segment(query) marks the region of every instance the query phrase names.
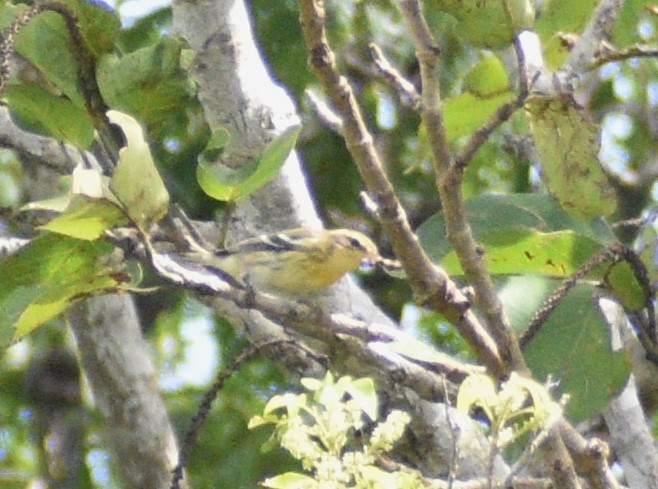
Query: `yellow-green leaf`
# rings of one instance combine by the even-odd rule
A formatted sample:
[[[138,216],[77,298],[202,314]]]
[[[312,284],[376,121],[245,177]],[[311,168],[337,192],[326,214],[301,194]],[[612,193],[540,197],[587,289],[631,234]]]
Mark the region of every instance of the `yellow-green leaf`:
[[[601,248],[600,244],[593,240],[569,230],[560,231],[549,233],[542,233],[519,227],[496,230],[490,230],[486,236],[486,242],[482,245],[488,270],[495,275],[503,274],[532,273],[550,277],[566,277],[570,275],[590,257]],[[449,274],[463,274],[455,252],[451,251],[441,260],[441,264]]]
[[[452,15],[457,19],[459,32],[465,39],[478,46],[493,48],[499,48],[511,43],[517,33],[522,30],[533,28],[535,14],[534,2],[527,0],[435,0],[432,5]]]
[[[261,483],[262,486],[273,489],[315,489],[320,487],[319,483],[313,478],[300,473],[292,472],[288,472],[283,474],[267,479]]]
[[[110,188],[114,193],[129,217],[143,228],[148,228],[150,224],[156,222],[164,216],[168,210],[169,202],[169,195],[155,165],[141,127],[131,116],[112,110],[107,114],[110,121],[120,126],[126,136],[127,144],[120,152],[120,160],[110,184]]]
[[[262,155],[257,161],[237,169],[233,169],[221,164],[213,164],[209,159],[208,153],[200,159],[197,169],[197,179],[201,187],[207,195],[217,200],[231,202],[250,195],[273,179],[278,173],[294,146],[301,127],[294,126],[289,128],[271,142],[266,145]],[[211,139],[212,146],[207,151],[217,151],[223,146]]]
[[[464,90],[480,97],[489,97],[510,91],[510,82],[507,70],[503,64],[500,58],[490,53],[482,54],[482,59],[466,76],[464,82]]]
[[[536,22],[536,31],[539,35],[542,41],[546,42],[558,32],[580,34],[591,17],[595,7],[599,4],[598,0],[552,0],[545,3],[545,7]]]
[[[598,128],[572,100],[533,96],[525,103],[536,148],[541,160],[542,178],[551,192],[566,211],[575,218],[588,221],[598,216],[608,216],[616,210],[616,198],[614,190],[598,159],[599,143]]]
[[[357,404],[373,422],[379,417],[378,406],[378,400],[373,379],[365,377],[367,378],[361,378],[351,381],[346,390]]]
[[[99,241],[83,241],[60,235],[44,232],[18,253],[0,261],[0,275],[3,279],[3,286],[0,290],[0,306],[5,313],[0,321],[0,338],[17,342],[36,328],[65,310],[72,302],[95,292],[120,288],[126,279],[122,270],[115,270],[107,265],[106,261],[113,248],[110,244]]]
[[[104,231],[122,223],[125,223],[127,219],[125,215],[116,205],[104,200],[93,200],[81,195],[73,196],[72,201],[63,213],[40,228],[53,232],[84,240],[95,240],[101,237]]]
[[[597,221],[589,224],[573,219],[548,195],[525,194],[503,195],[485,195],[470,199],[467,203],[467,216],[476,238],[482,247],[490,272],[497,275],[536,274],[552,277],[566,277],[578,268],[593,254],[615,241],[615,237],[605,225]],[[445,222],[442,214],[436,214],[421,225],[418,231],[422,244],[432,259],[443,266],[452,274],[463,274],[462,268],[444,233]]]

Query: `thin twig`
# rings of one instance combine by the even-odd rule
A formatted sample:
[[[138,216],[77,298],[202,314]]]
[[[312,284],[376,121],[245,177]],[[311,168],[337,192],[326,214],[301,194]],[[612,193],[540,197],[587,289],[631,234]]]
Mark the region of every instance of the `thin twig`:
[[[578,479],[572,457],[566,447],[558,428],[559,422],[555,426],[550,429],[549,434],[544,442],[546,447],[551,451],[551,463],[548,464],[551,472],[551,478],[557,488],[564,489],[581,489],[582,487]]]
[[[178,455],[178,462],[173,471],[171,485],[171,489],[179,489],[185,467],[190,453],[199,435],[201,427],[207,418],[213,403],[219,392],[224,386],[227,380],[240,369],[243,364],[257,356],[264,345],[253,345],[233,360],[229,366],[223,371],[219,371],[212,386],[204,395],[186,433]]]
[[[259,311],[263,316],[277,324],[283,325],[303,335],[334,345],[340,341],[341,355],[353,355],[366,364],[375,365],[382,375],[375,378],[381,386],[394,382],[386,376],[392,372],[396,373],[395,385],[399,387],[409,387],[423,399],[431,401],[443,400],[443,386],[440,375],[454,382],[458,382],[478,369],[455,360],[446,355],[443,362],[438,354],[435,362],[418,364],[413,358],[409,358],[391,351],[388,344],[409,341],[400,331],[369,323],[339,313],[329,314],[320,308],[249,290],[218,270],[176,260],[175,256],[157,252],[147,238],[143,240],[143,246],[138,247],[133,244],[126,244],[126,248],[145,254],[160,277],[174,284],[207,296],[216,297],[230,301],[243,309],[253,309]]]
[[[598,439],[587,440],[571,425],[563,419],[556,423],[555,429],[559,432],[565,446],[571,455],[581,475],[585,477],[590,486],[594,488],[609,489],[620,489],[624,487],[617,483],[610,469],[608,461],[609,449],[606,443]]]
[[[304,93],[312,109],[323,123],[330,129],[337,134],[342,135],[343,131],[343,126],[342,119],[330,108],[328,104],[311,89],[307,89]]]
[[[38,3],[33,5],[24,12],[18,15],[14,20],[9,27],[4,30],[1,34],[0,45],[0,97],[3,96],[10,73],[11,65],[11,58],[13,54],[16,37],[19,31],[25,26],[42,11],[42,6]]]
[[[590,63],[589,69],[594,70],[608,63],[627,60],[636,58],[649,57],[658,57],[658,48],[646,46],[637,45],[623,50],[607,50],[599,55],[595,60]]]
[[[618,229],[631,228],[631,229],[644,227],[648,223],[647,217],[640,217],[636,218],[632,218],[619,221],[610,224],[611,229],[616,230]]]
[[[637,329],[636,333],[639,341],[645,352],[646,359],[658,366],[658,348],[649,331],[655,331],[651,326],[648,319],[639,311],[629,313],[628,315],[633,324],[637,325]]]
[[[590,272],[603,263],[609,261],[613,263],[624,261],[629,264],[645,296],[644,307],[647,312],[647,326],[639,329],[638,334],[642,342],[642,335],[653,347],[647,350],[647,353],[655,352],[656,332],[655,312],[653,302],[655,291],[650,282],[646,266],[633,250],[621,244],[614,244],[598,252],[591,257],[556,289],[533,316],[519,341],[521,347],[525,348],[538,332],[571,289],[580,281],[584,279]]]
[[[525,348],[529,342],[533,339],[570,290],[596,267],[609,260],[613,259],[614,255],[610,248],[605,248],[591,257],[575,272],[567,279],[563,281],[561,285],[556,288],[540,309],[536,311],[519,341],[522,348]]]
[[[466,144],[455,157],[455,165],[457,169],[463,171],[476,153],[487,141],[493,132],[511,117],[517,109],[522,108],[525,101],[525,96],[519,96],[514,100],[507,103],[498,108],[495,114],[481,127],[475,131]]]
[[[373,61],[378,71],[397,91],[402,102],[410,106],[416,110],[420,109],[421,99],[420,95],[413,84],[401,75],[384,56],[380,48],[372,42],[369,46]]]
[[[496,457],[499,452],[499,437],[500,433],[498,429],[494,429],[492,434],[490,438],[489,451],[487,458],[487,466],[486,470],[487,474],[487,489],[493,489],[494,485],[494,471],[495,461]]]
[[[622,245],[617,245],[613,251],[630,266],[633,272],[635,278],[641,286],[644,297],[644,307],[646,311],[647,325],[646,323],[647,332],[654,346],[655,352],[655,346],[658,340],[658,334],[656,328],[654,301],[656,291],[649,278],[649,273],[645,264],[637,254],[629,247]]]

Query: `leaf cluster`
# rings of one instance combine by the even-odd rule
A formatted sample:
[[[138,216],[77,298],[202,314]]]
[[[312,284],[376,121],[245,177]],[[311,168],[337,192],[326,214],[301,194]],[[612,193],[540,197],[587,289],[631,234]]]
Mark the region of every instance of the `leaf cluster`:
[[[395,443],[401,438],[410,418],[408,414],[401,411],[391,411],[384,420],[374,423],[379,418],[377,396],[372,379],[344,377],[335,380],[329,372],[323,380],[305,378],[300,382],[311,394],[296,394],[289,393],[272,397],[266,405],[262,416],[256,416],[249,422],[250,429],[269,424],[274,424],[273,440],[291,453],[311,475],[289,472],[265,480],[262,486],[281,489],[295,487],[312,488],[329,487],[342,488],[417,487],[423,487],[419,474],[400,472],[387,472],[376,465],[377,461],[391,451]],[[365,423],[366,419],[370,421],[370,427]]]

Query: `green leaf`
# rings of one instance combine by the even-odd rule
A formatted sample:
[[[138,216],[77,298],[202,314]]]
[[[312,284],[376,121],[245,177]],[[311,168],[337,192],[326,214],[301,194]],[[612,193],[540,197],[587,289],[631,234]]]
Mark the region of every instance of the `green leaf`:
[[[488,418],[493,421],[495,417],[493,410],[498,401],[497,387],[492,378],[485,374],[474,374],[467,377],[462,383],[459,388],[456,406],[457,409],[468,415],[473,407],[478,406],[484,410]]]
[[[537,20],[535,29],[544,43],[545,43],[558,32],[580,34],[591,17],[595,7],[599,4],[598,0],[580,0],[577,2],[570,0],[552,0],[546,4]]]
[[[572,218],[561,209],[549,195],[515,194],[506,196],[486,195],[469,200],[466,204],[467,216],[475,237],[484,249],[487,264],[492,274],[518,274],[529,273],[555,277],[564,277],[570,275],[594,253],[616,240],[605,224],[595,222],[589,225]],[[421,225],[417,231],[422,244],[432,259],[445,267],[449,274],[463,274],[456,256],[444,233],[445,225],[442,214],[437,214]]]
[[[601,219],[588,224],[572,218],[549,195],[525,194],[505,195],[483,195],[466,201],[467,217],[475,237],[485,253],[485,259],[489,270],[493,275],[503,276],[529,274],[535,277],[508,278],[500,291],[506,310],[512,319],[512,324],[517,328],[524,327],[532,314],[547,296],[547,290],[556,287],[556,278],[566,278],[579,268],[594,254],[617,241],[615,236]],[[609,291],[619,299],[627,309],[636,310],[643,308],[645,303],[645,294],[627,263],[603,264],[591,271],[590,278],[604,281]],[[445,235],[445,220],[440,212],[429,219],[418,228],[417,232],[422,244],[432,260],[440,264],[449,273],[455,275],[464,274],[456,255]],[[654,248],[648,247],[648,270],[654,269],[650,255]],[[526,298],[517,304],[512,303],[517,292]],[[510,301],[506,301],[506,294],[510,294]],[[648,241],[653,242],[650,235]]]
[[[225,147],[230,143],[230,134],[226,128],[222,127],[212,128],[211,136],[205,148],[198,157],[198,163],[211,166],[215,163]]]
[[[543,43],[543,54],[546,67],[552,71],[557,71],[566,60],[572,48],[565,38],[565,34],[561,32],[558,32]]]
[[[211,165],[202,161],[199,161],[196,172],[197,180],[203,191],[209,196],[219,201],[228,202],[235,202],[238,198],[238,185],[248,177],[250,168],[243,167],[238,169],[233,169],[220,165]]]
[[[645,307],[647,300],[646,292],[637,280],[634,272],[629,264],[625,261],[612,264],[606,272],[604,278],[607,289],[613,293],[617,299],[619,299],[627,310],[634,311],[639,311]]]
[[[93,199],[77,194],[72,200],[67,208],[63,213],[46,224],[41,229],[83,240],[95,240],[103,236],[104,231],[127,221],[125,214],[116,205],[109,202],[97,199]]]
[[[308,391],[316,392],[323,388],[327,383],[332,384],[333,382],[333,377],[329,371],[323,380],[315,378],[307,377],[300,379],[301,385],[305,387]]]
[[[319,488],[319,484],[315,479],[300,473],[292,472],[288,472],[265,480],[260,484],[264,487],[275,489],[312,489]]]
[[[8,2],[3,2],[0,6],[0,30],[6,29],[13,21],[17,15],[21,14],[26,11],[28,7],[23,4],[13,5]]]
[[[445,101],[443,105],[444,121],[449,140],[452,142],[479,129],[495,112],[499,107],[514,99],[515,95],[511,89],[507,71],[498,57],[491,55],[485,55],[482,59],[467,75],[464,81],[464,91],[460,94]],[[427,139],[423,129],[421,137]]]
[[[73,301],[71,294],[50,298],[41,303],[33,301],[27,306],[13,326],[14,332],[10,344],[18,342],[43,324],[55,318],[66,310],[70,306]]]
[[[314,397],[314,401],[329,409],[338,404],[341,404],[348,385],[351,381],[351,377],[345,376],[338,378],[335,383],[331,372],[327,372],[322,382],[321,388],[315,391]],[[311,383],[307,382],[304,385],[307,389],[312,390]]]
[[[267,144],[261,157],[255,162],[235,170],[219,164],[212,165],[202,157],[197,168],[197,179],[204,192],[211,197],[218,200],[231,202],[250,195],[273,179],[278,173],[294,146],[301,127],[294,126],[287,129],[279,136]],[[210,151],[217,150],[218,142],[214,141]]]
[[[114,51],[116,42],[121,30],[121,20],[115,11],[99,2],[84,0],[68,0],[67,4],[73,9],[82,36],[89,50],[97,57],[103,54]]]
[[[489,53],[482,55],[482,59],[466,76],[464,82],[464,90],[480,97],[489,97],[500,94],[504,92],[510,92],[510,83],[508,73],[500,58]]]
[[[594,298],[596,288],[588,284],[580,284],[575,287],[562,301],[539,331],[525,348],[524,354],[529,366],[536,378],[544,379],[551,375],[554,380],[559,381],[559,391],[572,396],[566,408],[567,415],[575,422],[581,421],[601,412],[609,402],[623,387],[628,377],[629,367],[624,353],[615,353],[611,351],[608,326]]]
[[[71,194],[61,196],[28,203],[21,207],[21,211],[40,210],[60,213],[64,212],[71,202],[73,197]]]
[[[641,246],[639,255],[648,272],[648,278],[651,283],[658,283],[658,246],[655,245],[658,243],[658,233],[653,226],[643,226],[637,241],[637,243]]]
[[[171,8],[164,6],[136,19],[128,26],[121,30],[117,44],[120,52],[128,53],[152,44],[158,43],[163,36],[167,36],[166,27],[171,25],[172,15]]]
[[[649,2],[645,0],[626,0],[623,4],[619,14],[617,22],[615,21],[613,35],[614,45],[619,48],[623,48],[635,43],[641,42],[641,38],[638,34],[638,26],[640,22],[651,24],[655,31],[656,23],[656,16],[652,15],[647,12],[647,6]]]
[[[33,70],[40,83],[34,83],[31,79],[25,83],[8,87],[7,96],[14,115],[31,130],[69,142],[81,148],[88,148],[93,141],[94,133],[93,121],[86,112],[86,105],[79,78],[79,58],[82,47],[73,43],[64,17],[59,13],[49,11],[41,13],[20,30],[16,37],[16,51],[26,58],[28,67],[17,77],[22,79]],[[114,13],[84,0],[69,0],[64,4],[71,9],[86,45],[94,55],[113,50],[115,40],[120,28],[120,21]],[[3,26],[9,24],[19,9],[5,8],[0,12]]]
[[[53,12],[43,12],[22,28],[16,37],[16,51],[23,56],[39,69],[45,76],[52,83],[77,106],[81,108],[85,106],[85,100],[79,83],[78,64],[72,42],[64,19],[60,14]]]
[[[42,288],[38,285],[33,286],[17,286],[8,292],[0,293],[0,311],[3,311],[0,315],[0,347],[5,347],[11,344],[14,335],[15,325],[21,315],[29,306],[36,296],[42,292]],[[0,262],[0,271],[2,268],[2,262]]]
[[[526,109],[535,143],[542,164],[542,178],[551,192],[566,211],[575,218],[588,221],[598,216],[608,216],[616,210],[615,192],[598,160],[599,147],[598,128],[573,101],[562,99],[533,96],[526,101]]]
[[[543,304],[553,291],[562,281],[557,279],[533,275],[521,275],[519,276],[510,276],[498,280],[497,292],[504,309],[509,320],[514,329],[519,333],[523,333],[535,313]]]
[[[464,92],[457,96],[446,100],[443,107],[446,131],[450,142],[454,142],[461,137],[472,133],[481,127],[495,112],[499,107],[514,99],[514,94],[510,91],[507,92],[483,98],[471,93]]]
[[[371,421],[377,420],[379,416],[378,407],[378,401],[377,394],[373,380],[370,378],[360,378],[352,381],[347,387],[347,391],[360,408],[364,411]]]
[[[126,136],[127,144],[120,152],[120,159],[114,175],[110,183],[110,187],[123,207],[127,215],[144,229],[164,216],[168,210],[169,202],[169,195],[160,176],[151,156],[150,150],[139,124],[130,116],[114,110],[107,113],[109,120],[120,126]]]
[[[100,3],[87,0],[66,0],[65,5],[71,9],[76,19],[76,23],[87,46],[93,55],[97,56],[114,50],[116,40],[121,30],[121,23],[119,17],[112,9],[108,8]],[[60,22],[49,20],[45,21],[33,19],[31,23],[36,22],[37,28],[27,29],[28,35],[23,32],[18,35],[25,38],[18,42],[26,44],[26,51],[20,53],[32,61],[49,53],[37,52],[36,45],[30,44],[34,34],[38,34],[40,29],[45,35],[52,36],[56,39],[70,37],[67,28]],[[8,27],[18,13],[26,11],[26,5],[12,5],[7,2],[5,5],[0,5],[0,30]],[[39,18],[58,17],[63,20],[62,16],[56,12],[40,13]],[[31,57],[31,52],[36,52],[36,58]],[[51,52],[50,59],[54,59]],[[47,29],[42,29],[45,25]]]
[[[55,95],[45,90],[39,84],[29,83],[30,84],[12,85],[7,86],[5,94],[17,122],[28,129],[72,144],[80,148],[88,148],[92,144],[94,137],[93,121],[84,109],[65,97]]]
[[[484,252],[488,270],[495,275],[529,273],[552,277],[566,277],[574,273],[588,258],[601,249],[600,244],[585,236],[580,235],[571,231],[561,231],[549,233],[534,232],[522,227],[511,228],[492,229],[488,231],[481,241]],[[441,264],[448,273],[461,275],[463,273],[455,252],[451,251],[442,259]]]
[[[98,82],[102,96],[110,106],[137,116],[148,127],[158,126],[170,118],[171,114],[185,109],[193,94],[192,85],[185,72],[180,67],[181,50],[183,45],[181,41],[170,38],[164,38],[158,43],[138,50],[125,56],[107,55],[100,58],[97,68]]]
[[[527,0],[435,0],[434,4],[440,9],[454,16],[458,22],[458,30],[461,36],[477,46],[497,48],[510,44],[519,31],[532,28],[534,21],[534,2]]]
[[[40,228],[53,232],[84,240],[94,240],[100,238],[104,231],[117,225],[126,223],[128,219],[119,202],[109,188],[110,179],[102,174],[100,170],[94,169],[85,169],[79,164],[73,171],[69,193],[62,196],[26,204],[21,210],[43,210],[56,212],[61,214]]]
[[[292,417],[297,415],[298,411],[306,406],[307,402],[307,398],[306,394],[300,394],[296,395],[291,393],[286,393],[282,395],[273,396],[267,403],[263,411],[265,415],[269,415],[274,411],[282,408],[286,408],[288,416]]]
[[[72,302],[95,292],[115,289],[121,285],[122,280],[113,270],[103,263],[114,247],[99,241],[92,242],[78,240],[54,234],[46,233],[36,238],[17,254],[0,261],[0,275],[3,279],[3,286],[0,290],[0,303],[2,310],[8,312],[1,322],[0,338],[11,338],[12,342],[18,341],[44,323],[64,311]]]

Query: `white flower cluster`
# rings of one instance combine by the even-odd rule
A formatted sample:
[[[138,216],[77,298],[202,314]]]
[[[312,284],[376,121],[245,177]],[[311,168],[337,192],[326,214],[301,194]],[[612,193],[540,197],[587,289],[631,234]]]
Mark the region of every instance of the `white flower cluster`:
[[[382,456],[391,451],[395,444],[403,435],[410,418],[409,414],[395,410],[390,412],[385,420],[376,423],[371,430],[365,420],[376,421],[378,414],[376,391],[371,379],[355,379],[344,377],[335,381],[329,373],[324,380],[303,379],[303,385],[312,392],[312,396],[305,394],[276,396],[269,401],[262,416],[252,418],[250,428],[270,423],[275,425],[274,437],[278,443],[300,461],[307,474],[290,472],[273,477],[263,482],[263,486],[273,488],[341,489],[346,488],[380,489],[413,487],[420,489],[424,487],[418,474],[400,471],[388,472],[380,468],[377,463]]]

